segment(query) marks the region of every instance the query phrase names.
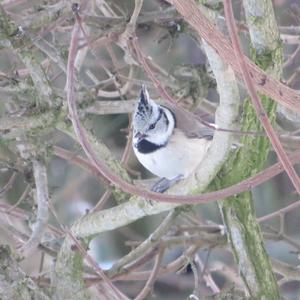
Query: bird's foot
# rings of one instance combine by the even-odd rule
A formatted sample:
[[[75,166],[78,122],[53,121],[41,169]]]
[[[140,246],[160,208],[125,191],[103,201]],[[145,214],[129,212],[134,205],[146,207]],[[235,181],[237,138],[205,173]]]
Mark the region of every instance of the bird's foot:
[[[166,178],[163,178],[159,180],[159,181],[155,183],[151,189],[151,191],[158,193],[162,193],[164,192],[173,186],[183,178],[183,176],[181,175],[179,175],[174,178],[170,180]]]

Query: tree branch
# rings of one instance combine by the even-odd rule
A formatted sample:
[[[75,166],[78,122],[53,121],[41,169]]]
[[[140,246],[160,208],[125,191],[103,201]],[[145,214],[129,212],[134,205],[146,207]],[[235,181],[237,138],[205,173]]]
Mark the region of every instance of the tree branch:
[[[48,221],[48,188],[47,172],[44,163],[34,157],[33,162],[33,169],[36,188],[36,192],[37,212],[36,221],[33,227],[32,233],[28,241],[22,246],[21,250],[25,256],[29,256],[38,246],[41,242],[46,225]]]

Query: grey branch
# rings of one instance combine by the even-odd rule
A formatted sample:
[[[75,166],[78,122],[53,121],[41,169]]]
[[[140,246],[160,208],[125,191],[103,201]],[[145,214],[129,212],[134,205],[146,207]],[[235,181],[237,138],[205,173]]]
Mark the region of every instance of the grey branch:
[[[48,221],[48,189],[47,172],[44,163],[35,158],[33,160],[33,169],[36,188],[36,192],[37,214],[36,221],[33,227],[32,233],[28,241],[22,246],[21,250],[25,256],[29,255],[37,248],[40,243],[44,233],[45,227]]]

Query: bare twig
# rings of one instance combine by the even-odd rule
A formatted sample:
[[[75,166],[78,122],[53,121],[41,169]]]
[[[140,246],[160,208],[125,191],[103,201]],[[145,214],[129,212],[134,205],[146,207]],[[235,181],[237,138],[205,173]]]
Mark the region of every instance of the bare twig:
[[[300,44],[299,44],[296,49],[290,57],[284,62],[283,67],[284,68],[288,67],[289,65],[293,63],[294,60],[300,52]]]
[[[145,299],[145,297],[151,292],[154,283],[158,274],[160,266],[163,256],[164,251],[161,249],[158,253],[155,260],[155,265],[154,263],[153,269],[144,287],[140,293],[135,297],[135,300],[140,300]]]
[[[111,278],[115,280],[122,280],[126,279],[135,280],[146,280],[151,272],[152,271],[139,272],[141,275],[141,277],[136,276],[131,272],[137,268],[149,261],[158,251],[158,249],[164,249],[184,244],[187,245],[191,245],[182,256],[178,258],[166,266],[160,268],[159,276],[162,276],[168,273],[177,271],[186,261],[187,256],[193,256],[195,252],[198,248],[209,247],[214,247],[217,245],[226,245],[226,240],[224,235],[223,239],[218,232],[218,234],[212,233],[202,233],[200,236],[199,234],[193,235],[186,235],[178,237],[168,237],[161,240],[154,241],[153,245],[147,244],[153,248],[146,252],[141,252],[145,254],[141,257],[136,251],[137,257],[131,264],[127,264],[127,260],[120,259],[120,263],[123,260],[123,264],[118,266],[117,270],[113,270],[114,266],[109,270],[107,271],[107,275]],[[141,245],[142,247],[144,242],[137,247],[138,249]],[[147,238],[147,243],[149,242]],[[131,251],[134,252],[135,250]]]
[[[134,35],[138,16],[142,7],[143,3],[143,0],[135,0],[135,3],[134,10],[128,24],[127,25],[125,30],[121,36],[120,37],[119,41],[123,48],[127,49],[127,43],[128,39]]]
[[[18,208],[17,207],[12,209],[13,206],[12,206],[8,204],[2,203],[4,204],[0,204],[0,212],[3,213],[7,214],[18,219],[23,220],[29,220],[32,215],[32,214],[27,211],[26,211],[22,209]]]
[[[300,202],[299,200],[281,209],[274,211],[276,212],[271,213],[259,218],[258,219],[259,222],[263,222],[271,219],[275,217],[279,216],[283,214],[285,214],[290,211],[300,206]]]
[[[7,191],[11,189],[13,185],[18,174],[16,173],[18,172],[13,172],[13,174],[12,174],[7,182],[4,186],[4,187],[0,189],[0,197],[2,197]]]
[[[103,271],[94,260],[87,252],[70,230],[66,230],[66,232],[71,239],[75,244],[77,248],[81,254],[87,261],[92,268],[103,280],[110,288],[111,290],[114,294],[117,300],[129,300],[129,298],[127,297],[115,287],[111,281],[105,274]]]
[[[26,243],[26,242],[29,238],[29,236],[28,235],[21,232],[12,225],[6,224],[4,221],[0,220],[0,226],[6,230],[13,238],[17,240],[17,242],[22,243],[20,244]],[[45,244],[40,244],[39,243],[38,248],[49,255],[53,257],[56,257],[58,252],[49,247],[45,246]]]
[[[121,114],[132,113],[136,104],[136,100],[133,100],[129,99],[131,100],[121,101],[116,101],[118,100],[110,101],[99,101],[95,102],[92,106],[86,108],[85,111],[87,113],[97,114],[101,115],[110,114]]]
[[[116,274],[120,274],[120,271],[121,267],[126,265],[144,253],[150,248],[155,246],[155,245],[159,243],[161,237],[168,231],[170,227],[173,223],[178,214],[178,211],[174,210],[168,213],[168,215],[156,230],[140,245],[114,264],[112,268],[108,271],[108,276],[111,277],[115,276]]]
[[[281,34],[281,38],[285,44],[299,44],[300,42],[300,36],[298,35],[297,35]]]
[[[127,141],[121,160],[122,164],[126,167],[130,156],[131,144],[131,135],[132,133],[130,131],[128,138],[127,136]],[[112,193],[112,191],[110,190],[106,190],[104,194],[103,194],[101,198],[98,202],[94,207],[91,212],[101,210],[103,207],[110,197]],[[129,131],[131,127],[131,122],[129,122],[128,129]]]
[[[19,199],[16,203],[6,210],[6,213],[10,213],[11,212],[24,200],[25,200],[31,190],[31,189],[30,185],[27,185],[24,191]]]
[[[48,219],[48,189],[47,172],[44,163],[35,158],[33,161],[33,168],[36,187],[37,214],[36,221],[34,225],[32,233],[29,240],[22,246],[21,251],[27,256],[31,254],[38,246],[41,241]]]
[[[54,146],[53,149],[55,155],[79,166],[83,169],[91,173],[96,176],[102,181],[104,180],[106,184],[108,183],[98,171],[94,166],[93,164],[92,164],[88,161],[72,152],[62,148],[58,146]]]
[[[214,295],[218,294],[220,293],[220,289],[211,275],[209,271],[208,272],[205,270],[205,266],[202,261],[198,253],[197,255],[196,253],[195,258],[195,263],[199,265],[203,278],[206,283],[206,284],[212,291]]]
[[[272,258],[272,264],[275,271],[277,273],[281,274],[286,279],[291,280],[295,280],[299,281],[300,279],[300,271],[299,267],[293,266],[289,264],[285,263],[274,258]]]

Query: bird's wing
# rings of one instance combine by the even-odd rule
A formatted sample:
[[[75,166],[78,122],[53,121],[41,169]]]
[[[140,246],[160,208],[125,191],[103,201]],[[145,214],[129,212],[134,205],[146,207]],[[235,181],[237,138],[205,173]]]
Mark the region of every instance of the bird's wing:
[[[214,133],[214,129],[210,127],[204,125],[199,122],[193,114],[189,112],[184,110],[177,106],[169,104],[165,106],[170,109],[172,111],[176,118],[176,127],[182,131],[187,137],[192,138],[201,138],[212,139]]]

